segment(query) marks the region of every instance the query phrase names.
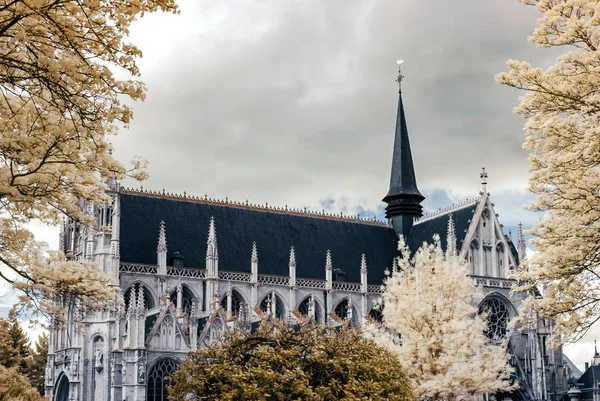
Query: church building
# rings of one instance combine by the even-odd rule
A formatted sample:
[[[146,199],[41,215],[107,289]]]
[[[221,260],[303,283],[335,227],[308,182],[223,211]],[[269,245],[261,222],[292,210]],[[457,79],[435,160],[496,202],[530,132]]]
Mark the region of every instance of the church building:
[[[443,247],[452,249],[470,264],[470,275],[486,294],[478,309],[488,313],[490,342],[509,337],[508,348],[520,390],[501,399],[558,400],[566,391],[562,350],[553,351],[546,347],[551,322],[543,322],[522,332],[509,329],[507,323],[516,313],[523,296],[509,293],[514,280],[510,278],[525,255],[525,240],[520,226],[515,247],[510,237],[505,235],[486,188],[488,174],[481,172],[482,191],[475,197],[429,215],[422,215],[423,196],[417,186],[402,95],[399,91],[390,186],[382,201],[386,203],[386,221],[279,206],[156,191],[121,187],[117,182],[109,182],[111,205],[81,204],[82,209],[96,218],[95,226],[83,226],[67,219],[61,229],[60,246],[70,260],[95,261],[125,299],[125,306],[103,311],[67,310],[67,324],[50,331],[45,393],[54,401],[167,401],[166,380],[191,350],[207,346],[232,329],[252,330],[262,319],[278,318],[293,324],[305,319],[327,325],[348,324],[356,327],[381,316],[375,306],[381,297],[383,281],[396,264],[398,236],[404,236],[413,251],[439,233]]]

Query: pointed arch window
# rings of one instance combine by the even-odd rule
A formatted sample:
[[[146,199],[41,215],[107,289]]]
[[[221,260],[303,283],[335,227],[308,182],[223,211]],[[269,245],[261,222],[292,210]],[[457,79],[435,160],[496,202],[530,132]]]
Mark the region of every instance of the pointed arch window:
[[[285,315],[285,308],[282,300],[276,293],[272,292],[263,299],[260,305],[261,311],[266,312],[271,312],[274,304],[275,310],[275,317],[278,319],[284,319]]]
[[[147,401],[167,401],[168,399],[167,386],[172,385],[172,377],[179,365],[179,363],[173,359],[169,358],[163,358],[154,364],[148,375],[147,382]]]
[[[310,310],[311,296],[308,296],[302,301],[298,307],[298,311],[304,316],[309,316]],[[321,310],[313,296],[312,305],[314,313],[314,318],[317,323],[322,323],[322,314]]]
[[[347,319],[350,317],[353,324],[357,324],[357,314],[350,302],[348,298],[346,298],[337,304],[334,312],[337,316],[342,319]]]
[[[233,316],[238,316],[240,312],[240,308],[245,308],[246,304],[242,295],[235,289],[231,289],[232,305],[232,310],[231,312]],[[227,295],[221,301],[220,305],[223,310],[227,312]]]
[[[140,283],[136,283],[129,287],[125,292],[123,296],[124,301],[126,306],[126,310],[129,309],[129,304],[131,297],[131,291],[135,289],[135,298],[137,303],[137,295],[141,286],[143,289],[144,304],[146,309],[150,309],[154,308],[153,298],[150,291],[144,284]]]
[[[186,313],[187,317],[191,315],[192,304],[196,301],[193,293],[191,291],[186,285],[182,285],[182,304],[181,308],[182,312]],[[171,293],[170,300],[177,307],[177,288]],[[197,309],[197,304],[196,307]]]

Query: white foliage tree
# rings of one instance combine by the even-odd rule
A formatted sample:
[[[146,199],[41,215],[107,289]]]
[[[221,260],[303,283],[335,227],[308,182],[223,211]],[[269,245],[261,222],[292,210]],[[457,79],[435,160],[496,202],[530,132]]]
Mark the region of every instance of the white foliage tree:
[[[600,0],[518,0],[527,5],[536,7],[540,14],[535,31],[528,40],[543,48],[564,47],[565,53],[558,57],[555,64],[546,69],[534,68],[527,62],[512,60],[507,61],[508,72],[498,74],[495,79],[501,84],[525,91],[515,112],[526,118],[524,148],[531,150],[529,189],[537,195],[537,200],[529,207],[533,210],[544,212],[544,218],[532,229],[533,243],[537,252],[528,259],[527,267],[520,272],[521,290],[527,291],[544,287],[544,298],[530,298],[522,307],[538,313],[521,312],[520,317],[550,318],[556,322],[553,340],[555,344],[581,338],[600,317],[600,133]]]
[[[482,293],[468,276],[466,263],[453,254],[443,254],[438,236],[432,245],[424,244],[412,258],[406,245],[401,241],[399,246],[402,256],[398,262],[398,270],[386,280],[383,298],[384,306],[382,327],[367,327],[366,333],[375,337],[377,341],[395,351],[402,362],[418,399],[437,400],[461,400],[478,393],[509,391],[513,388],[508,380],[513,369],[508,364],[508,355],[503,345],[490,343],[485,335],[486,325],[485,316],[478,315],[477,303],[482,299]]]

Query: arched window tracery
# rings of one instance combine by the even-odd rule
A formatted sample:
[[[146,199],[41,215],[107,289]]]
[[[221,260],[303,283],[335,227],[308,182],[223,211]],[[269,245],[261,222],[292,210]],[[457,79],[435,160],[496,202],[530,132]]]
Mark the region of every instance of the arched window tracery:
[[[510,317],[509,311],[504,302],[494,297],[490,297],[483,300],[479,307],[479,314],[486,313],[487,324],[487,328],[485,333],[488,338],[493,341],[499,341],[506,337],[507,333],[507,327]]]
[[[185,285],[182,285],[182,303],[181,308],[182,312],[186,313],[187,317],[191,315],[192,304],[195,302],[195,297],[191,290]],[[171,294],[169,300],[177,307],[177,288]],[[196,303],[196,310],[198,309],[198,305]]]
[[[244,299],[240,293],[235,289],[231,289],[232,305],[232,315],[238,316],[241,307],[245,307],[246,303]],[[223,310],[227,311],[227,295],[221,301],[220,305]]]
[[[352,306],[348,298],[346,298],[338,303],[334,311],[337,316],[342,319],[350,319],[354,325],[358,322],[358,317],[356,312]]]
[[[308,296],[302,301],[298,307],[298,311],[304,316],[309,316],[311,313],[311,307],[314,318],[317,323],[322,323],[322,314],[321,309],[316,301],[314,297]],[[312,301],[312,306],[310,305]]]
[[[168,399],[167,386],[172,384],[172,380],[171,378],[179,366],[179,363],[173,359],[169,358],[164,358],[155,363],[149,372],[147,380],[147,401],[167,401]]]
[[[129,305],[131,298],[131,290],[135,290],[134,294],[137,303],[137,295],[141,286],[144,292],[143,294],[144,300],[144,305],[146,309],[151,309],[155,307],[152,295],[150,291],[144,284],[140,283],[135,283],[128,288],[123,295],[123,299],[126,305],[125,310],[129,309]]]
[[[283,302],[279,295],[274,292],[272,292],[263,299],[260,305],[261,312],[271,312],[274,304],[275,310],[275,317],[278,319],[285,319],[285,307]]]

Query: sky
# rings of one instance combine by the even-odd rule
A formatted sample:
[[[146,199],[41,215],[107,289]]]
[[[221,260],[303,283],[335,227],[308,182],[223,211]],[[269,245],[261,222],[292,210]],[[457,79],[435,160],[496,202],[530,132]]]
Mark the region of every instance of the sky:
[[[403,59],[403,96],[418,185],[425,197],[424,211],[433,211],[478,194],[481,187],[479,172],[484,165],[488,173],[488,189],[507,234],[510,229],[515,239],[518,222],[530,229],[538,216],[521,208],[535,198],[526,191],[528,174],[527,152],[522,149],[524,120],[511,112],[518,103],[520,92],[495,84],[494,75],[504,70],[506,59],[526,60],[535,66],[546,67],[554,62],[557,52],[538,49],[526,39],[535,27],[536,11],[515,1],[456,0],[452,1],[393,0],[299,1],[255,0],[234,1],[180,0],[181,13],[147,15],[132,27],[130,38],[145,54],[139,65],[148,90],[146,102],[133,104],[135,116],[130,128],[113,139],[116,157],[125,162],[139,155],[149,161],[149,177],[143,188],[263,203],[384,217],[382,199],[388,190],[397,98],[397,59]],[[591,358],[594,338],[590,336],[566,351],[579,367]],[[53,247],[58,243],[55,230],[36,226],[36,233]],[[127,182],[123,185],[140,187],[138,183]]]

